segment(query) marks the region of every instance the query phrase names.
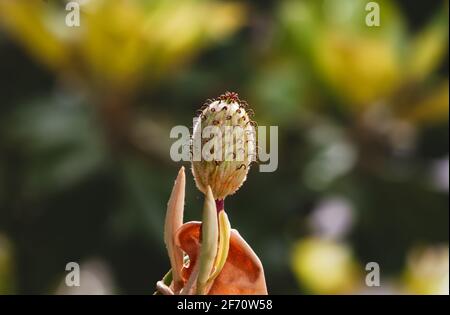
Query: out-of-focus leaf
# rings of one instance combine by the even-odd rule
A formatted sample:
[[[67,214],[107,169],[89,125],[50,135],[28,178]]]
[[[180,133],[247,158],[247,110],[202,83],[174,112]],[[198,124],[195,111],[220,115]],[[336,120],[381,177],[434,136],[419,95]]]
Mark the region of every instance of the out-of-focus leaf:
[[[24,159],[25,183],[26,188],[24,193],[28,196],[36,196],[40,194],[54,192],[71,186],[79,182],[87,176],[103,167],[106,157],[106,148],[98,128],[96,127],[92,117],[89,113],[89,107],[77,106],[81,104],[63,104],[56,99],[47,99],[20,107],[12,116],[6,125],[2,126],[8,143],[17,147]]]
[[[79,27],[69,27],[65,25],[65,16],[68,12],[61,6],[45,1],[1,1],[0,6],[0,15],[3,25],[13,38],[20,42],[39,60],[59,71],[61,75],[75,75],[82,79],[83,83],[92,88],[91,83],[105,88],[112,85],[128,89],[146,77],[157,79],[175,70],[205,46],[228,36],[244,23],[244,8],[242,4],[191,0],[179,3],[158,0],[150,2],[135,0],[124,0],[110,1],[99,0],[84,2],[80,5],[81,13]]]
[[[400,60],[393,44],[386,41],[375,38],[369,38],[361,36],[349,36],[340,32],[330,31],[321,36],[316,47],[315,62],[325,82],[330,85],[339,96],[345,101],[348,106],[355,106],[358,108],[365,106],[376,100],[387,96],[398,87],[401,76]]]
[[[309,139],[314,150],[311,156],[311,160],[306,163],[304,167],[304,185],[313,190],[323,191],[336,180],[351,171],[357,162],[358,154],[357,149],[347,137],[341,128],[329,125],[319,125],[310,130]]]
[[[303,63],[309,64],[316,76],[333,94],[337,96],[348,109],[359,111],[379,99],[388,96],[400,86],[402,75],[402,52],[399,45],[405,38],[404,21],[393,3],[389,1],[381,1],[382,20],[379,27],[368,27],[365,23],[365,17],[368,12],[364,9],[368,1],[350,0],[344,4],[333,1],[287,1],[281,7],[280,12],[283,28],[287,34],[287,44],[294,48],[299,54],[293,56]]]
[[[0,1],[0,27],[3,26],[15,38],[28,49],[31,54],[48,66],[53,69],[63,67],[68,60],[69,47],[62,42],[57,33],[56,27],[63,28],[55,22],[59,19],[64,24],[64,15],[56,13],[54,6],[48,4],[44,1]]]
[[[412,79],[417,80],[421,80],[427,77],[442,61],[446,51],[448,48],[448,30],[449,26],[448,21],[448,9],[443,11],[423,30],[414,38],[409,49],[409,53],[407,64],[407,71]]]
[[[305,80],[301,73],[299,73],[293,64],[284,64],[276,63],[272,65],[266,65],[256,76],[252,88],[256,105],[258,106],[258,115],[259,119],[268,119],[270,123],[275,122],[280,123],[294,120],[297,121],[297,117],[301,108],[311,104],[299,104],[299,99],[303,99],[303,93],[305,93]]]
[[[434,87],[429,91],[428,95],[413,106],[411,106],[412,109],[406,114],[406,118],[417,123],[426,124],[430,124],[448,121],[449,111],[449,83],[447,79],[445,81]]]
[[[14,274],[15,272],[14,267],[14,263],[12,250],[12,246],[5,237],[0,234],[0,295],[5,294],[14,294]]]

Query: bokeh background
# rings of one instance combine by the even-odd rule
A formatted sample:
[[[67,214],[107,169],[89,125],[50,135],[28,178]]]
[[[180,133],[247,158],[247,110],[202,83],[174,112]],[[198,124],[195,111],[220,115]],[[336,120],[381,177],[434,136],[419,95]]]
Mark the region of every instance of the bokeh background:
[[[181,164],[171,161],[169,130],[176,125],[191,126],[194,113],[207,98],[214,98],[228,90],[235,91],[253,107],[258,125],[279,125],[279,167],[275,173],[261,173],[253,166],[245,185],[225,202],[233,226],[249,242],[264,264],[270,294],[449,294],[449,162],[448,1],[380,1],[381,27],[366,27],[365,0],[332,1],[245,1],[81,0],[81,27],[66,27],[66,1],[40,0],[0,0],[0,294],[40,293],[150,294],[169,266],[162,237],[166,205],[174,179]],[[189,220],[200,220],[203,199],[188,172],[185,218]],[[70,260],[81,263],[81,287],[72,290],[64,286],[65,266]],[[381,273],[381,287],[369,287],[364,284],[367,262],[378,262]]]

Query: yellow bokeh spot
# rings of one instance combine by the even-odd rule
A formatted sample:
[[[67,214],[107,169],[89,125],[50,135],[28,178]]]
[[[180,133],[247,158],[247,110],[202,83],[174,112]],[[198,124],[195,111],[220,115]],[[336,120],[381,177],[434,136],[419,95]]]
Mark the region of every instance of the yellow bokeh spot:
[[[308,238],[297,241],[292,249],[291,263],[293,270],[299,281],[300,285],[313,293],[324,294],[332,294],[349,293],[356,288],[359,277],[359,273],[358,266],[349,247],[344,244],[328,240],[317,238]]]

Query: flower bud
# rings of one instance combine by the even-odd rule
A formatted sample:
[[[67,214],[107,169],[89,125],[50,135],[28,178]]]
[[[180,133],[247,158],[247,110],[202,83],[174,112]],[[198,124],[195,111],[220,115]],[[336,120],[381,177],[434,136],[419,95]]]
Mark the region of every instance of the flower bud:
[[[237,93],[227,92],[217,99],[208,101],[198,112],[198,118],[194,125],[192,140],[192,169],[196,184],[199,190],[206,194],[207,189],[210,185],[215,200],[221,200],[237,191],[246,179],[251,162],[256,159],[256,147],[255,122],[251,121],[249,116],[253,113],[245,101],[240,100]]]

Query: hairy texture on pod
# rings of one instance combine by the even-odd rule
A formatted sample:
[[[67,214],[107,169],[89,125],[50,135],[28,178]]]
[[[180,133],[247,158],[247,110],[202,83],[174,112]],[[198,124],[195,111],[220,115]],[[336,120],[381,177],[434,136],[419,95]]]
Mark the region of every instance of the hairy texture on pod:
[[[255,124],[250,118],[252,112],[246,102],[239,99],[237,93],[227,92],[216,99],[207,101],[198,112],[198,118],[194,126],[191,146],[192,160],[192,169],[196,184],[199,190],[206,194],[207,187],[210,186],[215,200],[221,200],[237,191],[246,179],[252,161],[256,160],[256,137]]]

